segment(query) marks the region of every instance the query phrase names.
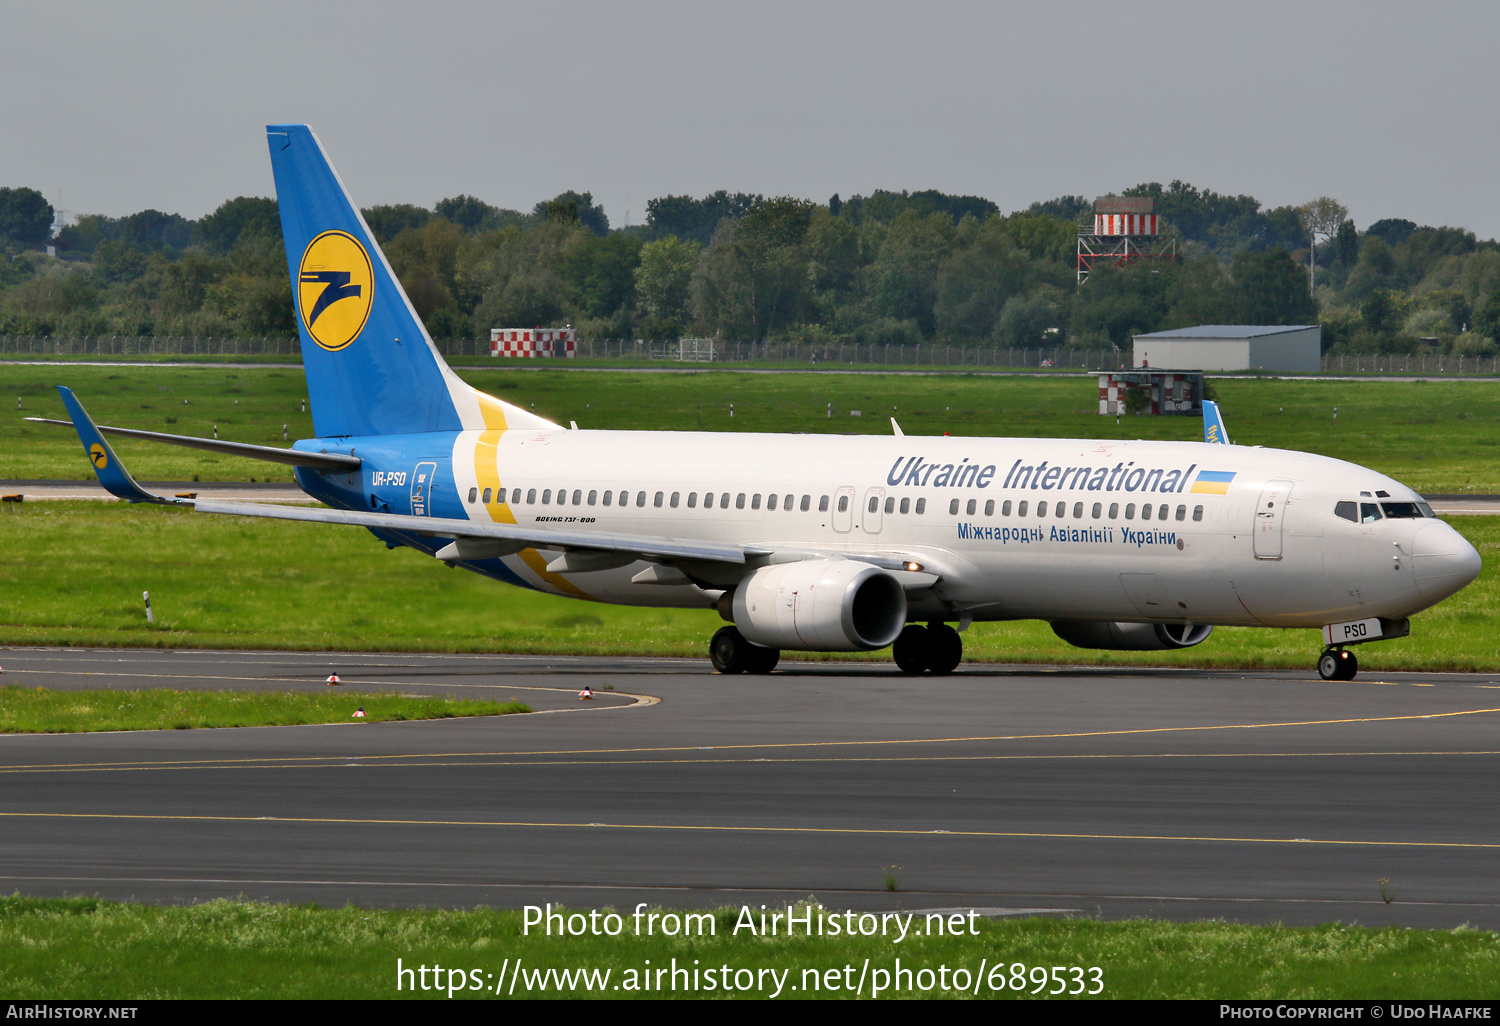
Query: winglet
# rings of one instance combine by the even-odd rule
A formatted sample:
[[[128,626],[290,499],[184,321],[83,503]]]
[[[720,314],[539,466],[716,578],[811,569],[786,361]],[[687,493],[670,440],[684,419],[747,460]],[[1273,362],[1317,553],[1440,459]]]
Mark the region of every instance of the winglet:
[[[904,433],[894,417],[890,418],[894,436],[899,437],[904,437]]]
[[[142,502],[172,505],[182,503],[147,492],[138,485],[120,461],[103,435],[69,388],[59,385],[58,389],[87,455],[102,486],[113,495],[134,503]]]
[[[1203,400],[1202,404],[1205,439],[1205,443],[1231,444],[1217,403],[1211,400]]]

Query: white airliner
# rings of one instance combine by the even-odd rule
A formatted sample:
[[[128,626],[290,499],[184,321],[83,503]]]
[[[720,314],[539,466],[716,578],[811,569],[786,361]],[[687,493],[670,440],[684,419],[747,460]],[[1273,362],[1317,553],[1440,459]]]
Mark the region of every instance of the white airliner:
[[[440,357],[317,139],[305,125],[267,128],[317,437],[284,449],[95,426],[70,390],[60,391],[103,485],[129,501],[175,502],[143,491],[121,466],[101,431],[293,464],[301,488],[331,509],[198,500],[197,511],[363,526],[392,546],[409,545],[446,563],[539,591],[628,605],[715,608],[728,623],[709,642],[711,661],[721,672],[770,672],[783,650],[854,651],[891,647],[905,672],[951,673],[963,655],[960,633],[975,621],[1042,619],[1074,646],[1101,649],[1172,649],[1200,644],[1216,625],[1324,629],[1323,678],[1351,680],[1358,666],[1351,645],[1408,634],[1408,617],[1458,591],[1479,575],[1479,554],[1412,490],[1373,470],[1309,453],[1211,443],[902,436],[837,436],[565,429],[461,382]],[[1208,438],[1225,441],[1222,421],[1209,409]]]

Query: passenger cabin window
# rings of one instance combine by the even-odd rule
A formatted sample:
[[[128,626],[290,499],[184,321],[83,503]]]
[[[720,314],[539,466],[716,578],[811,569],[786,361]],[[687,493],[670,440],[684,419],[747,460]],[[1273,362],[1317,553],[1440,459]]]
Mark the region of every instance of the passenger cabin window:
[[[1148,503],[1141,506],[1141,520],[1150,520],[1152,515],[1152,505]],[[1127,512],[1127,519],[1129,516],[1129,512]]]
[[[950,501],[949,512],[950,515],[957,515],[959,511],[959,505],[960,499],[955,498]]]
[[[1126,520],[1130,520],[1134,519],[1136,507],[1134,503],[1130,503],[1126,505],[1124,515]]]
[[[973,499],[968,499],[966,506],[966,514],[972,516],[975,514],[977,506],[977,500]]]
[[[566,489],[559,489],[557,495],[557,503],[560,505],[567,505],[567,493]]]
[[[1011,500],[1005,500],[1002,505],[1001,510],[1001,515],[1008,518],[1012,512],[1012,504]]]
[[[1195,505],[1192,518],[1194,522],[1200,522],[1203,520],[1204,508],[1202,505]]]
[[[761,506],[761,495],[757,493],[752,496],[751,505],[751,510],[758,510]]]
[[[1109,519],[1117,519],[1119,511],[1119,503],[1111,503],[1109,508],[1108,515]]]
[[[909,498],[901,498],[899,508],[900,513],[904,515],[909,513],[911,501]]]
[[[795,497],[794,495],[789,494],[784,497],[783,509],[788,512],[792,511]],[[806,503],[810,497],[804,497],[804,512],[806,509]]]
[[[1029,503],[1025,500],[1021,500],[1017,508],[1017,515],[1020,517],[1026,517]]]
[[[1083,503],[1079,502],[1074,503],[1073,516],[1076,519],[1081,519],[1083,516]]]
[[[591,506],[596,504],[598,495],[597,490],[589,490],[587,502]]]
[[[656,509],[662,507],[664,499],[664,493],[660,491],[657,491],[654,496],[653,505]]]
[[[829,496],[824,495],[820,497],[818,512],[827,512],[829,507]],[[840,512],[844,509],[846,504],[846,500],[841,498],[840,503]],[[804,497],[803,509],[807,510],[807,499]]]
[[[528,490],[526,501],[529,504],[534,504],[537,499],[537,494],[536,489],[533,488]]]
[[[885,514],[893,514],[895,506],[895,501],[894,497],[887,497],[885,501],[884,510]]]
[[[468,494],[468,501],[471,505],[477,501],[477,488],[471,487]]]
[[[778,498],[777,494],[772,493],[767,496],[767,502],[766,509],[769,511],[773,511],[777,510]]]
[[[483,503],[487,505],[491,502],[492,492],[491,488],[487,487],[483,490]]]
[[[647,497],[647,493],[644,491],[638,491],[636,498],[636,507],[643,507],[646,505]]]
[[[1361,523],[1371,523],[1382,519],[1379,507],[1374,503],[1361,503]]]
[[[915,509],[916,514],[921,515],[925,513],[926,502],[925,498],[918,498]]]
[[[1179,505],[1176,510],[1175,519],[1180,522],[1185,520],[1187,509],[1185,505]]]
[[[704,509],[712,509],[714,505],[714,493],[708,492],[710,493],[705,493],[704,500]]]
[[[1335,507],[1335,515],[1350,522],[1355,523],[1359,523],[1358,508],[1358,504],[1352,501],[1339,501]]]
[[[541,500],[542,504],[549,504],[551,499],[551,489],[545,489],[542,494],[542,498]]]
[[[696,508],[698,496],[696,492],[690,492],[687,501],[687,508],[691,509]]]
[[[848,508],[849,498],[846,494],[839,497],[838,508],[837,506],[838,512],[846,512]]]
[[[511,500],[511,505],[519,504],[521,500],[521,490],[517,488],[512,491]]]
[[[603,506],[609,507],[612,502],[612,490],[606,490],[603,494]]]
[[[871,496],[868,502],[867,512],[872,513],[877,512],[879,505],[879,499],[875,496]]]
[[[1047,516],[1048,503],[1044,500],[1037,503],[1037,515],[1039,518]]]
[[[992,517],[994,513],[995,501],[991,499],[986,501],[984,509],[984,515],[987,517]]]
[[[746,497],[746,493],[738,493],[736,497],[735,506],[736,509],[744,509]]]
[[[574,490],[572,497],[572,502],[574,506],[582,504],[582,490]]]
[[[1094,519],[1100,519],[1102,515],[1102,509],[1103,511],[1102,503],[1093,503],[1091,511],[1091,517]]]

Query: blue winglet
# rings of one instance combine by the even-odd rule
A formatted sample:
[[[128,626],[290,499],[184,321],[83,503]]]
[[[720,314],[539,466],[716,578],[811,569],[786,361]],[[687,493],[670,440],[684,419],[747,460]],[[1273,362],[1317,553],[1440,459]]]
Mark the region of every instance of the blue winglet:
[[[1202,404],[1205,439],[1205,443],[1231,444],[1217,403],[1210,400],[1203,400]]]
[[[134,503],[142,502],[171,505],[183,503],[147,492],[138,485],[120,461],[105,438],[69,388],[59,385],[58,389],[87,455],[102,486],[111,494]]]

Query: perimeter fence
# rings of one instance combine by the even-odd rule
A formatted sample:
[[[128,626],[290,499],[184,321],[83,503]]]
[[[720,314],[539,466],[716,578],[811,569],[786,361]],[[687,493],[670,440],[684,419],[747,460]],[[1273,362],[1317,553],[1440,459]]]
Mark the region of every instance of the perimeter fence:
[[[1035,349],[926,343],[906,345],[786,342],[728,342],[701,340],[665,340],[580,338],[576,344],[576,361],[619,364],[646,363],[702,363],[804,367],[845,366],[938,369],[1033,369],[1067,371],[1098,371],[1122,369],[1129,356],[1117,350],[1061,348]],[[85,337],[0,335],[0,356],[191,357],[281,357],[300,362],[300,345],[294,337],[89,336]],[[1426,353],[1409,355],[1334,353],[1322,357],[1322,372],[1334,374],[1500,376],[1500,357]],[[435,339],[438,351],[448,358],[490,357],[488,339]]]

